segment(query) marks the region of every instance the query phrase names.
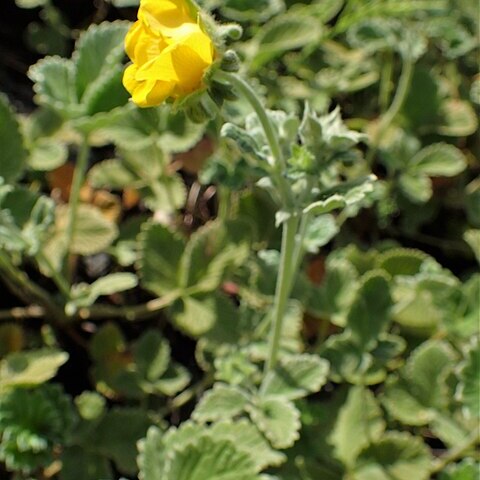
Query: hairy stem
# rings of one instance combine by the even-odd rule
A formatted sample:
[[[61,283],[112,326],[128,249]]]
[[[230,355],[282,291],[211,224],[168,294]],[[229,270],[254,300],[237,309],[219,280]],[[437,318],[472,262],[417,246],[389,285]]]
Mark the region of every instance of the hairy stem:
[[[405,59],[403,65],[397,89],[393,100],[387,111],[380,120],[377,130],[372,139],[372,144],[367,156],[367,162],[370,164],[373,160],[377,151],[379,143],[386,132],[401,109],[406,99],[412,79],[414,63],[409,59]]]
[[[229,82],[243,95],[250,104],[257,115],[265,133],[275,163],[283,167],[284,165],[284,161],[278,137],[275,128],[259,98],[251,86],[242,78],[236,74],[224,72],[222,71],[217,74],[218,78]]]
[[[279,189],[283,200],[288,206],[292,203],[292,197],[290,189],[281,173],[286,166],[275,126],[268,115],[266,110],[253,88],[242,78],[235,74],[221,71],[217,73],[217,78],[228,82],[241,93],[250,104],[255,112],[263,128],[273,159],[272,177],[274,182]]]
[[[64,273],[67,278],[71,277],[68,271],[69,255],[70,257],[71,246],[75,231],[81,187],[84,181],[88,164],[89,148],[87,137],[84,136],[79,150],[73,178],[69,200],[69,211],[68,220],[65,237],[66,252],[64,260],[63,269]]]
[[[264,380],[267,373],[275,368],[279,351],[283,326],[283,321],[286,307],[292,288],[294,275],[296,271],[294,263],[294,258],[296,243],[296,238],[299,221],[299,216],[291,216],[283,225],[281,252],[279,269],[276,286],[272,315],[272,319],[268,357],[265,366],[265,371]]]

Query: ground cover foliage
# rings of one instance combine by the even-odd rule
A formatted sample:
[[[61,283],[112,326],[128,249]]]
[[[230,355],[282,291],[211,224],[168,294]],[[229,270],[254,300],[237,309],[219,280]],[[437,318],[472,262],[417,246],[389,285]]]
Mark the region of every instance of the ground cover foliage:
[[[223,68],[237,67],[265,103],[286,161],[275,184],[268,134],[240,91],[218,81],[209,85],[209,99],[184,109],[173,103],[141,110],[130,102],[121,82],[126,60],[123,41],[139,3],[134,0],[100,1],[91,16],[74,24],[68,7],[48,0],[17,0],[11,11],[32,13],[23,41],[42,58],[28,69],[35,107],[19,101],[4,64],[5,93],[0,96],[0,268],[3,297],[0,313],[0,457],[4,479],[102,480],[122,479],[165,480],[474,480],[479,475],[480,355],[480,195],[478,121],[480,95],[478,7],[468,0],[371,1],[205,0],[199,4],[224,26],[221,33],[231,50],[224,56]],[[279,335],[278,353],[272,368],[268,368],[273,302],[281,262],[281,227],[300,219],[291,289]],[[69,200],[77,192],[80,203],[72,229]]]

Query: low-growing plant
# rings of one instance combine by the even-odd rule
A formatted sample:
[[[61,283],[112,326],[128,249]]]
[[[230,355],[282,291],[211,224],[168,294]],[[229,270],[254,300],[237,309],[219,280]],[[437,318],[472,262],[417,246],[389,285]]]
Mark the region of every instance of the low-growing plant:
[[[93,24],[77,36],[72,54],[68,50],[72,34],[51,1],[15,1],[21,8],[39,8],[45,45],[39,51],[63,55],[44,57],[28,69],[37,107],[29,114],[19,114],[5,94],[0,97],[0,280],[8,293],[0,318],[0,458],[9,479],[105,480],[135,478],[146,480],[474,480],[480,472],[478,460],[480,400],[480,211],[479,165],[474,156],[479,102],[477,17],[469,2],[421,1],[230,1],[156,0],[102,2],[103,12],[127,13],[140,2],[136,23],[120,20]]]

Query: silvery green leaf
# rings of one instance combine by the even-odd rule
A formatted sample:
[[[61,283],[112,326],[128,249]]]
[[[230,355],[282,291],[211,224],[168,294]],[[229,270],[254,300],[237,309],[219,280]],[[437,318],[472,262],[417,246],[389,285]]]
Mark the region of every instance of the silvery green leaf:
[[[479,401],[480,395],[480,378],[478,374],[480,366],[480,342],[478,337],[471,341],[461,366],[460,375],[460,382],[457,388],[456,394],[456,398],[461,401],[467,413],[467,415],[473,418],[480,418],[480,405]]]
[[[383,435],[383,437],[369,446],[361,452],[357,460],[353,474],[351,479],[358,480],[389,480],[394,477],[397,480],[411,480],[413,477],[416,480],[428,480],[430,477],[430,472],[431,460],[429,451],[421,438],[417,437],[405,432],[395,432],[391,431]]]
[[[411,174],[407,172],[401,174],[399,178],[399,186],[404,195],[409,199],[415,203],[425,203],[431,198],[433,193],[431,179],[421,173]]]
[[[340,409],[334,428],[329,437],[329,442],[334,446],[335,456],[348,466],[352,467],[360,451],[366,447],[372,442],[379,441],[385,430],[386,426],[380,407],[371,391],[362,386],[354,386],[350,388],[346,401]],[[353,437],[356,441],[352,442]]]
[[[346,323],[346,317],[350,306],[355,296],[356,289],[358,288],[358,273],[350,262],[345,259],[340,258],[336,259],[327,259],[326,274],[321,284],[310,297],[309,309],[321,318],[328,318],[333,324],[344,327]]]
[[[51,171],[63,165],[68,160],[68,149],[65,144],[61,143],[57,140],[46,138],[42,138],[35,142],[29,153],[27,160],[28,165],[35,170],[46,171]]]
[[[333,216],[329,214],[325,214],[311,219],[308,224],[304,239],[304,245],[307,252],[312,253],[317,253],[319,249],[330,242],[335,236],[339,232],[339,228]]]
[[[449,399],[449,393],[446,383],[446,378],[456,357],[447,343],[431,340],[422,344],[413,351],[403,368],[399,371],[398,376],[393,376],[388,379],[382,401],[391,415],[397,419],[408,425],[425,425],[434,419],[438,410],[446,409]]]
[[[262,431],[274,448],[283,449],[291,447],[299,437],[299,431],[301,426],[300,419],[300,413],[293,403],[285,399],[279,398],[258,399],[254,405],[249,405],[248,410],[251,418],[260,431]]]
[[[235,422],[230,420],[226,420],[213,424],[210,430],[210,434],[216,438],[224,438],[234,441],[236,447],[250,454],[255,463],[257,471],[261,471],[270,466],[277,466],[283,463],[286,458],[284,454],[273,449],[257,427],[245,418]]]
[[[415,175],[422,174],[430,176],[443,176],[448,177],[457,175],[465,169],[467,165],[466,159],[463,153],[455,146],[443,143],[436,143],[428,146],[419,151],[409,162],[408,169],[410,173]]]
[[[51,348],[44,348],[42,349],[11,353],[4,358],[0,363],[0,390],[3,392],[9,389],[20,386],[31,386],[41,384],[49,380],[55,376],[58,370],[68,359],[69,355],[65,352]]]
[[[262,388],[261,395],[267,398],[283,398],[291,400],[301,398],[311,393],[319,391],[326,382],[328,373],[329,366],[327,362],[316,355],[304,354],[298,354],[286,358],[280,361],[274,370],[268,373],[264,381]]]
[[[312,203],[303,210],[303,214],[322,215],[331,211],[345,206],[345,200],[342,195],[334,194],[325,200],[320,200]]]
[[[185,444],[177,446],[166,459],[163,479],[168,480],[221,480],[230,478],[237,480],[259,480],[255,467],[252,456],[236,447],[234,440],[212,438],[208,436],[200,436]],[[144,480],[153,480],[161,477],[148,476],[144,475]]]
[[[248,394],[240,388],[219,383],[216,383],[212,389],[205,392],[196,406],[191,417],[200,422],[230,419],[243,412],[249,401]]]
[[[18,122],[6,96],[0,94],[0,143],[2,147],[0,154],[0,177],[6,182],[13,182],[19,178],[23,172],[27,155]]]
[[[380,335],[387,329],[390,319],[390,311],[392,303],[388,278],[383,272],[374,270],[363,276],[347,316],[347,326],[352,336],[352,340],[364,349],[369,350],[375,346]]]

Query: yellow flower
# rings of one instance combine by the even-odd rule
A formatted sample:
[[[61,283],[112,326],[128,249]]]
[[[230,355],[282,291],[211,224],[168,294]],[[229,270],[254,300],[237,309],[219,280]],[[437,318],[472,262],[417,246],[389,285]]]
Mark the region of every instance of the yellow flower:
[[[201,88],[204,73],[213,62],[215,53],[212,40],[203,30],[196,8],[187,0],[141,0],[138,15],[138,21],[134,23],[126,37],[126,51],[133,63],[125,70],[123,81],[125,87],[132,96],[132,100],[139,106],[146,107],[158,105],[170,97],[176,99],[189,94]]]

